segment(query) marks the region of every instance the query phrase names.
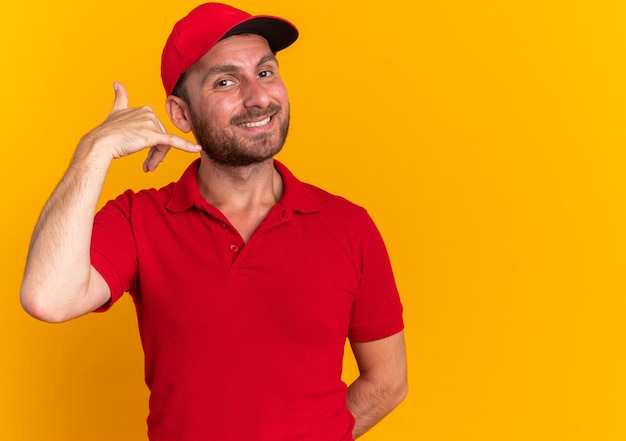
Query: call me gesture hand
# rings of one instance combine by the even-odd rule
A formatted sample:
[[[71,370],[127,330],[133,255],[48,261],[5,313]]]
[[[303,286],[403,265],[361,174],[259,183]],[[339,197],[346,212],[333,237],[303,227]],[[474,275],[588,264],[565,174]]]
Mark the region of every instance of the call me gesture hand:
[[[86,143],[97,149],[104,148],[111,154],[110,158],[114,159],[129,155],[149,147],[150,151],[143,165],[144,172],[153,171],[164,158],[171,147],[187,152],[196,153],[202,150],[200,146],[168,133],[164,126],[150,107],[146,106],[135,108],[128,108],[128,94],[124,86],[118,82],[114,82],[115,96],[113,107],[109,115],[105,121],[85,136],[81,143]]]
[[[25,310],[35,317],[45,321],[56,322],[65,321],[92,311],[107,302],[110,297],[110,290],[103,278],[91,265],[90,254],[91,230],[98,201],[111,161],[149,148],[149,153],[143,165],[144,171],[154,171],[171,147],[194,154],[202,150],[200,146],[169,133],[150,107],[128,108],[128,91],[119,83],[114,83],[115,98],[112,110],[104,122],[92,130],[81,139],[69,168],[47,202],[36,225],[31,242],[20,298]]]

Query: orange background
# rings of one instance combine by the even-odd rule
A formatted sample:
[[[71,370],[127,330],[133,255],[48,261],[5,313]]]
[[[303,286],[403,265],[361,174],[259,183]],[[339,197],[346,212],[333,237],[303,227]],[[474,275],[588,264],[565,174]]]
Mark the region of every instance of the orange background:
[[[622,1],[462,1],[310,2],[237,0],[234,5],[253,12],[286,16],[301,29],[301,40],[278,56],[292,102],[292,131],[281,159],[300,177],[367,207],[385,237],[405,306],[411,389],[406,402],[362,439],[369,441],[406,440],[626,440],[626,302],[624,298],[626,253],[626,150],[626,4]],[[42,205],[65,170],[79,137],[106,117],[113,99],[112,81],[123,81],[130,93],[131,105],[150,105],[166,121],[159,75],[160,50],[174,22],[197,4],[193,1],[44,1],[5,4],[1,15],[3,155],[0,164],[4,206],[1,222],[0,303],[0,440],[144,440],[147,397],[133,307],[128,297],[106,315],[91,315],[63,325],[42,324],[28,317],[19,307],[18,292],[30,235]],[[104,190],[103,202],[128,188],[159,187],[177,178],[192,157],[174,152],[154,175],[141,173],[142,154],[115,162]],[[346,361],[346,381],[357,375],[352,361]]]

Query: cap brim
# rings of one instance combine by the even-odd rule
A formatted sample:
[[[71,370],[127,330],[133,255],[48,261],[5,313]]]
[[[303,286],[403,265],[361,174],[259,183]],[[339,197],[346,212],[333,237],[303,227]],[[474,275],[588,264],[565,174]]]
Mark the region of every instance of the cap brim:
[[[268,41],[270,48],[273,52],[277,52],[289,46],[297,40],[299,34],[295,26],[283,19],[267,16],[258,16],[249,19],[233,27],[225,34],[220,38],[223,39],[235,35],[250,33],[259,35],[263,37]]]

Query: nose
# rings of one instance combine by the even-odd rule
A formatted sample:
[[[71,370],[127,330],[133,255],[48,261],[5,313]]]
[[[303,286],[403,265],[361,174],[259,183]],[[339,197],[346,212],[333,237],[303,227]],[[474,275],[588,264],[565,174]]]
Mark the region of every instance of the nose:
[[[243,93],[243,103],[246,108],[251,108],[255,107],[260,108],[265,108],[270,104],[271,100],[268,90],[264,86],[264,85],[256,81],[252,81],[250,82],[246,82],[243,88],[242,95]]]

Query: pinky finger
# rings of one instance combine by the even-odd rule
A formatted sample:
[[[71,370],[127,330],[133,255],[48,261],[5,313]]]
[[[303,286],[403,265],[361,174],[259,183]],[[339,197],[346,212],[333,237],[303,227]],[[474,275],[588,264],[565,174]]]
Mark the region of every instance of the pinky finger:
[[[157,145],[151,147],[145,160],[143,164],[143,171],[146,172],[154,171],[157,167],[163,160],[167,153],[171,147],[164,145]]]

